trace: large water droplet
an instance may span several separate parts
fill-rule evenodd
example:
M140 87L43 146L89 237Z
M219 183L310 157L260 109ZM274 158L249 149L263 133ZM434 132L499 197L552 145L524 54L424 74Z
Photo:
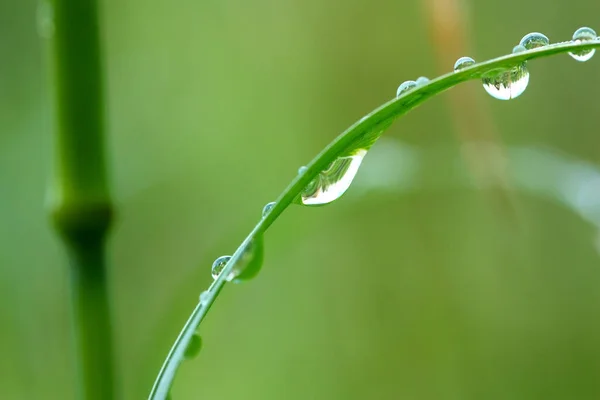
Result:
M466 56L460 58L455 62L454 69L455 72L475 64L475 60L470 57Z
M596 40L597 36L596 32L592 29L588 27L582 27L575 31L573 38L573 42L579 43ZM588 61L590 59L594 56L596 49L590 49L588 50L582 50L575 52L569 52L569 55L576 60L582 62Z
M429 78L422 76L415 81L417 85L418 86L422 86L426 84L430 81Z
M202 340L201 338L197 333L193 334L188 345L186 349L185 348L184 357L187 359L191 359L195 357L200 351L202 346Z
M366 149L360 148L353 151L350 155L339 157L329 165L327 169L323 170L301 193L300 200L301 204L311 206L323 205L332 202L342 196L349 187L353 180L367 151Z
M403 94L416 87L417 85L416 81L408 80L399 85L396 95L397 97Z
M485 89L492 97L502 100L508 100L516 98L524 92L529 82L529 73L525 64L523 63L508 70L497 70L491 71L484 75L482 82Z
M276 204L276 202L269 202L263 207L262 212L262 216L263 218L267 216Z
M548 37L541 33L537 32L533 32L526 35L522 38L519 44L523 46L527 51L532 49L549 45L550 42Z

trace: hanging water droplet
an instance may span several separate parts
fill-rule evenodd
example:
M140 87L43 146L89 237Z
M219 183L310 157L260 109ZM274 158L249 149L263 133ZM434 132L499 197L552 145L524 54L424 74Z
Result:
M399 85L396 95L397 97L403 94L416 87L417 85L416 81L408 80Z
M513 48L512 53L515 54L526 51L527 50L523 45L519 44L520 45L517 45Z
M263 207L262 212L262 216L263 218L267 216L276 204L276 202L269 202Z
M519 44L523 46L527 50L529 50L549 45L550 42L548 37L541 33L537 32L533 32L524 36L521 40Z
M210 298L210 294L209 291L204 291L200 294L199 298L199 302L204 305L208 303L208 299Z
M417 85L417 86L421 86L426 84L430 81L429 78L421 76L415 81Z
M305 188L301 194L300 199L301 204L311 206L327 204L339 198L349 187L357 172L363 159L367 152L363 147L353 151L350 155L339 157L334 161L324 170Z
M189 343L184 352L184 357L187 359L191 359L195 357L200 351L202 346L202 340L200 336L196 333L192 335L192 336Z
M508 70L494 70L485 74L482 80L483 85L486 91L494 98L502 100L507 100L516 98L524 92L529 82L529 73L524 62Z
M229 260L231 259L231 256L226 255L228 256L222 256L218 258L213 262L211 270L212 275L213 279L217 279ZM234 278L233 273L230 273L230 276L226 278L229 282L230 281Z
M301 175L305 173L308 169L306 166L303 166L299 167L298 171L298 175Z
M588 27L583 27L576 30L573 36L573 42L579 43L596 40L598 38L596 32L592 29ZM582 62L588 61L590 59L594 56L596 49L590 49L588 50L580 50L576 52L569 52L569 55L576 60Z
M460 58L455 62L454 69L455 72L475 64L475 60L470 57L466 56Z
M253 239L246 247L240 258L239 263L234 268L233 272L235 276L234 283L239 283L250 279L256 276L262 267L264 256L264 247L262 234Z

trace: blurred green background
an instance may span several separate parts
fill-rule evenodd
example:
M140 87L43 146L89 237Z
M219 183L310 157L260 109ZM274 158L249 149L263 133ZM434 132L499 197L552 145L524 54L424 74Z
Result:
M530 63L531 78L528 90L518 99L504 103L487 96L477 81L438 96L397 122L367 156L354 186L334 205L312 209L292 206L266 234L265 266L255 281L226 288L200 330L205 344L199 357L182 365L173 390L173 399L600 399L600 178L600 136L598 132L600 56L582 65L564 55ZM211 281L210 265L217 256L232 253L259 217L262 206L280 193L297 171L341 131L395 94L398 83L424 75L431 78L451 70L454 59L467 54L479 61L508 53L525 33L541 30L553 41L567 40L583 24L600 30L600 2L485 2L442 0L385 1L255 0L172 1L109 0L101 2L106 75L108 136L118 220L110 240L111 279L119 381L123 399L145 399L166 354L198 298ZM7 399L73 399L74 373L71 360L66 260L63 247L50 228L43 204L51 154L44 51L36 31L36 1L0 0L0 297L0 397Z

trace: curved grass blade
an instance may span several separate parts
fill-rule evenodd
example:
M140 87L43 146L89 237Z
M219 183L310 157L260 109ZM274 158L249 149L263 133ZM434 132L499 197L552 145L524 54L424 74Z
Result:
M149 400L162 400L167 398L177 369L183 360L186 349L192 337L226 282L226 278L241 258L245 250L255 238L260 238L289 205L293 203L312 180L332 162L345 153L358 147L370 147L380 134L392 124L394 120L416 107L428 99L465 81L480 79L489 71L509 68L526 61L563 53L600 48L600 40L579 43L567 42L554 44L500 57L473 65L460 70L443 75L384 104L357 122L336 138L309 163L305 172L297 176L276 200L276 204L266 216L262 218L238 248L216 280L211 285L194 310L174 343L160 371L149 396Z

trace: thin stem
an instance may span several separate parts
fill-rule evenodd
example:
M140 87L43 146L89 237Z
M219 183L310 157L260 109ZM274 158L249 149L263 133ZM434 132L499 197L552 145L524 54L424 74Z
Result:
M53 177L50 187L50 211L54 224L66 247L70 262L71 288L73 307L73 329L75 337L78 379L77 398L90 400L115 398L113 376L111 330L104 249L107 235L112 219L112 208L105 165L102 82L101 75L101 61L97 5L96 0L52 0L48 8L52 27L48 33L50 54L51 84L54 113L54 162Z

